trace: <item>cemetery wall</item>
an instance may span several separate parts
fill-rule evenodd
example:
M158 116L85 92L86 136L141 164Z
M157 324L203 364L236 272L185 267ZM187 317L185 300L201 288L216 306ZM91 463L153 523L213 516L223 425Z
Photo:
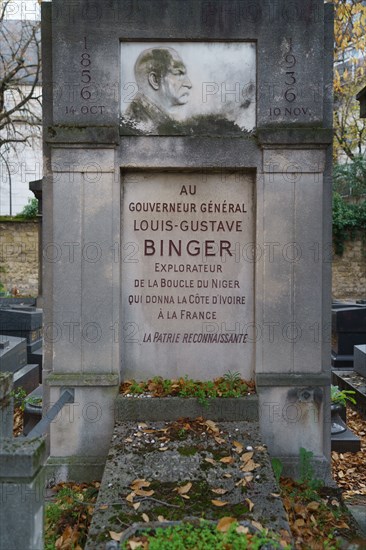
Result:
M0 222L0 265L5 268L5 273L1 273L0 280L9 291L15 286L23 294L37 295L38 281L38 221L18 221L10 220ZM357 234L355 240L345 241L343 256L334 254L332 269L332 296L337 299L348 298L358 299L364 297L366 285L366 248L362 241L362 234Z
M332 292L333 298L340 299L358 299L365 298L366 280L366 243L362 239L362 235L360 231L354 240L349 240L344 243L344 251L342 256L335 254L333 255L332 276Z
M39 225L39 221L16 221L12 220L6 221L0 221L0 266L5 270L0 273L0 281L9 292L10 292L15 286L22 295L31 295L36 296L38 292L38 245Z

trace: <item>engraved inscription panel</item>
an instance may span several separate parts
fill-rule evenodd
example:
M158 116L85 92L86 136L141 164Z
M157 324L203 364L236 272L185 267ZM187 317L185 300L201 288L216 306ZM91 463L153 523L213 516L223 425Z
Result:
M172 377L188 375L208 380L230 370L239 372L246 378L252 378L254 359L253 327L254 263L253 259L254 237L254 205L253 200L254 176L242 173L184 174L182 173L126 173L123 183L123 217L122 224L123 246L122 269L122 379L156 376Z
M256 106L256 51L254 43L150 43L121 43L121 114L120 125L122 134L153 135L235 134L240 135L252 131L255 126Z

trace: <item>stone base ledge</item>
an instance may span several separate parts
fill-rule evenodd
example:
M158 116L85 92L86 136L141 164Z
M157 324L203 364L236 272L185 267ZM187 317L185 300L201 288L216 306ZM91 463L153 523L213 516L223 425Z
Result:
M57 387L64 387L68 386L75 387L92 387L119 386L119 374L90 373L65 373L61 374L53 373L46 377L45 382L48 386Z
M125 421L174 421L181 417L188 418L196 418L201 416L216 421L258 421L259 413L258 396L256 395L234 398L216 398L208 399L207 406L200 404L196 398L187 398L171 397L151 398L127 397L120 395L116 397L115 410L115 416L116 420Z
M321 373L279 373L281 374L273 373L258 373L256 376L256 387L271 386L271 387L288 386L329 386L331 382L331 373L319 372Z
M107 457L104 455L98 455L96 456L49 457L45 465L45 477L47 486L51 486L61 482L73 481L74 482L86 482L86 483L102 479L104 469Z
M27 439L22 437L11 439L3 439L0 443L0 482L10 482L15 483L33 479L37 473L44 464L46 457L46 449L45 440L42 438Z
M334 486L335 484L330 472L330 466L329 462L325 456L321 455L322 456L314 456L311 460L311 464L313 468L314 474L313 478L322 480L326 486ZM299 479L300 475L300 464L298 456L276 456L272 455L271 458L276 458L282 463L283 467L282 475L286 477L290 477L294 479Z

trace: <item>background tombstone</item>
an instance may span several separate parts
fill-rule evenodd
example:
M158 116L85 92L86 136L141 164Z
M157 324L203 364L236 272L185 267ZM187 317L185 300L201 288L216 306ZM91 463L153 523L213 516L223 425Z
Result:
M319 469L329 467L330 445L329 403L330 357L329 333L331 251L332 35L332 8L321 0L275 1L177 1L119 0L113 3L56 1L43 5L44 82L53 82L53 88L45 88L44 149L47 168L43 188L44 305L45 325L44 375L48 385L44 400L57 401L61 387L75 387L75 402L50 429L50 454L61 478L77 474L69 469L70 461L86 476L85 463L103 464L113 424L113 406L120 378L137 374L159 373L161 357L166 363L161 373L168 374L166 357L172 357L175 373L185 374L185 356L171 339L150 344L143 335L168 332L179 334L192 366L194 356L208 379L217 374L219 365L212 370L199 338L183 341L191 319L194 334L200 334L195 318L168 318L168 311L182 312L175 294L162 287L162 279L187 280L157 271L151 259L153 249L174 267L182 254L183 264L197 266L215 254L225 279L239 282L239 287L218 292L222 296L245 296L246 304L216 308L210 291L206 310L217 314L223 372L233 368L255 376L260 400L262 435L272 454L281 458L289 472L297 465L300 446L313 451ZM168 209L157 212L157 204L180 201L169 196L178 178L187 187L199 178L202 195L180 200L197 206L215 201L210 185L218 185L222 221L241 223L225 233L217 225L207 238L205 230L185 232ZM161 305L166 324L160 324L159 310L146 302L147 291L136 292L144 302L131 306L128 301L136 280L147 282L155 279L159 287L149 294L175 300L172 308ZM132 69L148 43L158 49L161 63L144 72ZM232 203L247 202L251 215L223 211L225 190L230 203L236 177L244 180ZM155 211L144 218L128 209L145 184L147 202L155 204ZM192 278L192 293L203 296L196 273ZM151 224L145 236L138 235L138 222ZM219 218L199 215L197 219L215 221ZM160 229L153 230L151 220L161 222ZM243 362L234 346L243 346ZM199 252L187 261L194 244ZM189 298L190 289L182 289L180 295ZM197 306L186 308L192 314L200 310ZM234 262L237 245L239 266ZM186 221L195 221L192 211ZM245 338L245 343L227 335ZM140 271L150 265L150 273Z
M365 378L366 378L366 344L362 345L356 346L354 348L354 368L355 372L356 372Z
M338 308L334 309L332 306L332 367L338 369L352 369L354 362L354 347L358 345L363 344L366 340L366 307L362 304L354 304L351 306Z

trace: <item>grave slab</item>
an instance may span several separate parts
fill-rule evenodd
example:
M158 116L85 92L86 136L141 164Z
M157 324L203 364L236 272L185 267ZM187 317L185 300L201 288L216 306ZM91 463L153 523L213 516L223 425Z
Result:
M216 431L206 430L202 417L203 431L197 435L182 424L155 422L138 423L130 422L117 423L113 435L107 462L85 550L102 550L110 539L109 530L121 532L121 527L139 521L145 512L151 521L156 521L158 515L162 515L168 520L192 516L213 519L228 515L248 520L257 520L265 527L278 532L283 529L289 532L287 517L280 498L276 497L278 490L267 451L260 440L258 423L254 422L207 423ZM126 497L131 494L131 483L137 479L142 479L151 484L142 491L154 490L152 499L136 496L136 501L143 500L136 512ZM175 498L174 487L191 482L190 499ZM245 464L242 458L252 459L244 453L249 453L252 457L255 470L245 472L239 467ZM246 497L254 504L252 511L244 510ZM215 499L227 502L221 509L210 502ZM211 489L222 488L224 494L220 496ZM163 444L158 438L165 435L166 439ZM244 501L241 485L245 486ZM215 440L215 436L220 439L219 445Z

